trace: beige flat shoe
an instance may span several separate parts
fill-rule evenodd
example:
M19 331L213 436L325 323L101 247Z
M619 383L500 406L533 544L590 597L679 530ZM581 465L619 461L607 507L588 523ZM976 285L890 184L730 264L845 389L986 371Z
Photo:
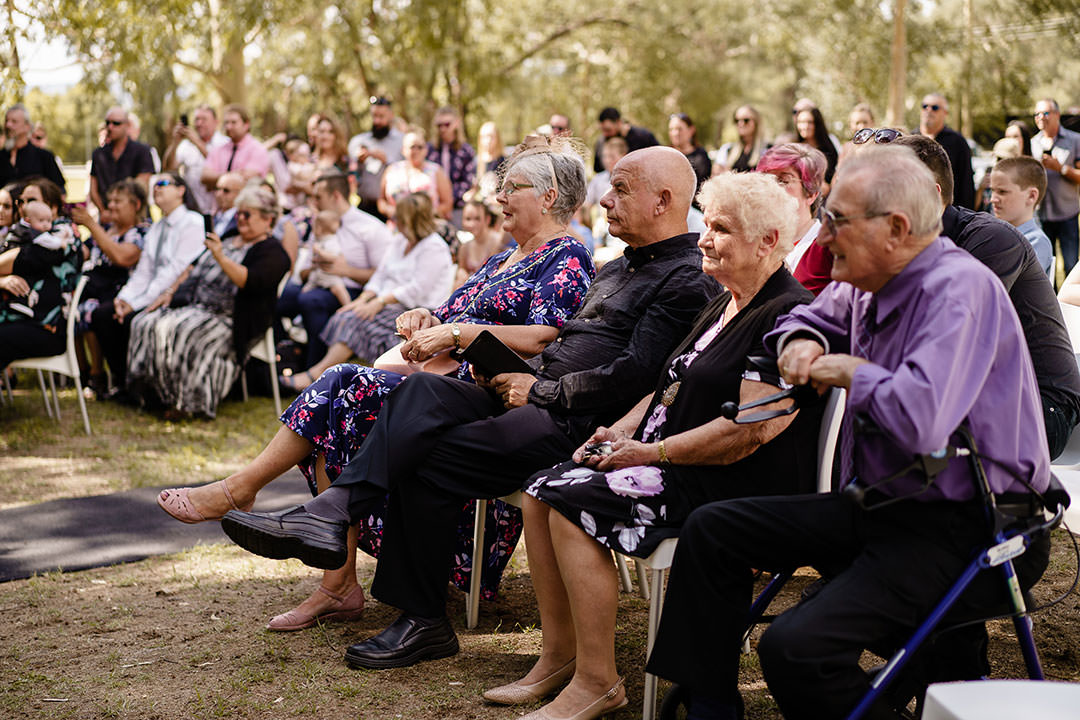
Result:
M219 520L224 514L212 517L202 515L194 506L189 497L190 488L167 489L162 491L157 498L158 505L167 513L176 519L188 524L193 524L209 520ZM250 511L253 506L254 501L243 507L239 507L234 500L225 480L221 480L214 483L221 487L232 510Z
M320 585L318 591L338 602L337 606L317 615L311 615L295 609L272 618L266 626L268 630L279 632L287 632L299 630L314 626L319 622L346 621L352 620L360 616L364 608L365 602L365 597L362 586L358 585L347 595L343 596L333 592Z
M556 670L546 677L534 683L526 684L517 681L488 690L483 693L483 698L492 703L504 705L523 705L535 703L552 694L564 684L573 676L577 660L573 658L563 666Z
M628 704L624 686L624 678L620 677L614 686L597 698L591 703L573 715L567 716L557 716L550 712L547 706L525 716L520 720L595 720L603 717L620 709Z

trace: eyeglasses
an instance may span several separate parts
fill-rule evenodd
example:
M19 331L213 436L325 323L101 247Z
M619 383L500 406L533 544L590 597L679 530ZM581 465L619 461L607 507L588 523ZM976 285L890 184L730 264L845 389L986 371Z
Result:
M557 132L563 132L569 129L568 126L550 125L552 131Z
M823 208L820 213L824 228L830 236L835 236L839 228L852 221L858 219L869 219L891 215L891 212L881 212L850 216L838 215L830 209Z
M231 194L237 192L237 190L225 187L217 187L214 192L218 192L227 194Z
M440 128L444 128L449 127L453 124L452 121L446 121L444 122L438 122L436 123L436 127Z
M748 124L754 122L754 118L742 117L737 117L734 119L737 124Z
M1053 114L1053 111L1038 111L1034 113L1034 119L1044 118L1048 117Z
M178 185L174 181L167 179L160 179L154 183L154 187L157 188Z
M235 215L237 219L242 220L247 220L251 218L255 214L251 211L246 209L241 209L236 211Z
M123 125L128 121L124 120L120 120L106 119L104 124L111 126L119 126Z
M864 128L853 135L851 142L856 145L860 145L868 142L872 139L876 144L885 144L889 143L904 135L901 131L890 128Z
M922 103L921 108L923 110L930 110L936 112L942 109L942 105L936 104Z
M502 193L508 198L513 195L517 191L523 189L534 188L535 184L521 183L508 181L502 185Z

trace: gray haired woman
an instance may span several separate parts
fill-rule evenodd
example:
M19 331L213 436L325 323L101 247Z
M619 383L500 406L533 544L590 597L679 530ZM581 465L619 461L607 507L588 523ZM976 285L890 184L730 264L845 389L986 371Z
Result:
M196 414L213 418L218 404L237 378L251 347L270 325L278 284L290 267L289 256L271 233L279 210L273 193L263 188L249 186L241 191L235 201L238 235L225 241L213 233L206 233L205 250L161 298L133 320L128 351L128 391L148 402L161 401L168 417Z

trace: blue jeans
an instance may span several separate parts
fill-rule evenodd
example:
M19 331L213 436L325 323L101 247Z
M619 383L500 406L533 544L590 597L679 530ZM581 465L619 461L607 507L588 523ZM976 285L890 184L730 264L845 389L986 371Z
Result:
M1043 230L1050 239L1052 244L1057 241L1060 245L1066 275L1078 261L1078 251L1080 251L1080 227L1078 227L1078 215L1061 220L1051 220L1043 219L1041 222Z
M288 283L282 292L278 300L275 313L277 317L295 317L298 313L302 318L303 324L308 336L306 363L306 367L312 367L325 356L328 348L320 339L320 335L335 311L340 307L340 303L329 290L319 287L302 293L302 285L295 283ZM360 294L361 288L347 288L350 296L354 298Z

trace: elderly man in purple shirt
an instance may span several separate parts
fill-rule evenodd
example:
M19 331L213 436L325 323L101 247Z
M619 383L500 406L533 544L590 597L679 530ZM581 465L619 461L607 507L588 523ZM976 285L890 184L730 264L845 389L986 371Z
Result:
M846 421L862 414L883 432L852 442L851 426L845 421L841 444L842 483L856 482L868 489L861 505L840 494L738 500L703 506L690 517L680 536L659 633L647 668L689 690L691 718L735 718L739 647L753 586L750 568L816 567L833 577L819 593L776 619L757 646L765 678L785 718L843 717L867 690L870 681L857 662L863 650L909 634L960 575L973 549L985 541L986 527L968 460L955 457L924 493L920 475L905 475L895 482L880 482L908 465L914 456L946 447L959 426L967 425L985 457L984 468L994 493L1028 493L1019 476L1041 493L1049 483L1049 460L1039 394L1021 326L1006 292L992 272L940 234L940 203L932 176L907 148L889 147L851 158L837 173L818 241L834 253L833 282L813 303L784 316L765 342L779 353L780 373L789 383L848 389ZM1048 549L1043 543L1020 574L1027 587L1042 574Z

